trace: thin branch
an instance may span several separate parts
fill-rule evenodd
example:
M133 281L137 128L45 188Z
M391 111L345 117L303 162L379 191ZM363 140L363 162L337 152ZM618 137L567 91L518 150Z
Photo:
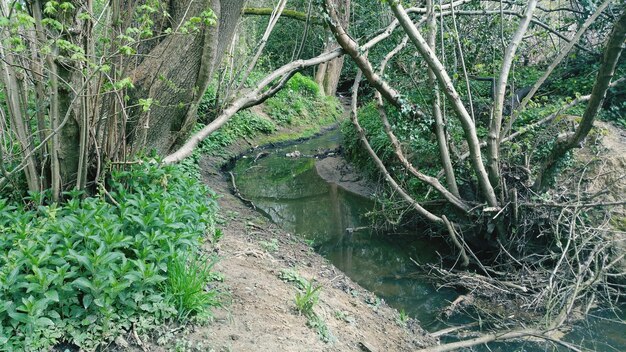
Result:
M164 158L162 163L169 164L179 162L192 154L193 150L205 139L212 133L222 126L235 114L239 111L248 107L258 104L278 92L287 81L286 76L292 75L296 72L308 67L332 60L344 54L343 50L337 49L306 60L297 60L285 65L271 73L258 83L256 87L248 93L232 102L216 119L188 139L186 143L177 150ZM280 83L264 93L264 89L277 79L280 79Z

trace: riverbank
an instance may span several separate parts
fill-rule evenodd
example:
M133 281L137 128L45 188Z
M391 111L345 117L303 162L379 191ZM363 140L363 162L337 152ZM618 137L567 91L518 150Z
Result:
M218 200L223 216L222 228L224 235L217 248L221 259L214 269L224 275L224 281L218 286L229 295L224 307L215 311L214 322L206 327L200 327L185 337L191 345L201 345L217 351L407 351L434 344L436 340L431 337L413 320L403 316L354 282L316 253L301 239L282 230L245 204L231 193L233 185L229 176L221 172L221 168L232 156L239 155L258 141L257 140L233 144L220 156L206 157L200 160L203 181L222 197ZM297 281L301 278L321 286L319 301L312 309L326 328L310 322L308 318L296 311L295 299L297 290Z

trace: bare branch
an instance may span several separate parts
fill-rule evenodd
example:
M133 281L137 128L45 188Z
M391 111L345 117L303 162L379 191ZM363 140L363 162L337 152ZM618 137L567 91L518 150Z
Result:
M401 4L397 1L389 1L391 8L402 26L413 42L424 59L435 74L446 95L451 102L460 120L465 133L465 138L469 146L472 164L477 176L481 191L490 207L497 207L498 205L494 190L489 180L483 163L478 139L475 126L467 110L463 104L458 93L454 87L450 78L445 69L408 16Z
M212 133L222 126L235 114L239 111L246 108L260 103L279 91L282 86L287 82L286 76L292 75L296 72L308 67L332 60L343 55L343 50L337 49L332 51L307 60L297 60L285 65L271 73L258 83L255 88L233 102L213 121L188 139L186 143L177 150L164 158L162 163L169 164L179 162L192 154L193 150L205 139ZM265 93L264 89L277 79L281 79L280 83Z
M500 140L500 134L503 116L505 94L510 71L512 67L516 52L528 28L538 1L539 0L530 0L528 4L524 15L504 54L501 68L495 88L495 95L492 118L490 122L489 134L487 141L488 168L489 172L489 178L492 184L496 186L500 184L499 156Z

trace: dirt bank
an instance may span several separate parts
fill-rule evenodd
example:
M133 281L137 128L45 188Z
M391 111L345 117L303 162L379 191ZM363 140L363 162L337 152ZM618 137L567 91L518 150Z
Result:
M203 177L208 186L222 196L219 200L224 223L220 225L225 235L220 242L218 251L221 258L215 269L224 275L224 281L218 285L220 289L225 290L229 296L224 307L216 310L214 322L206 326L197 328L185 335L185 346L195 347L201 350L230 351L409 351L437 342L420 328L416 321L403 317L396 311L344 275L296 236L285 232L231 194L231 180L218 169L227 161L219 157L206 157L200 163ZM295 307L296 286L293 281L294 277L300 277L322 286L319 301L313 310L327 327L327 333L318 327L310 327L306 317L298 314ZM229 148L229 155L238 155L252 143L239 144ZM340 165L341 161L335 160L333 165Z

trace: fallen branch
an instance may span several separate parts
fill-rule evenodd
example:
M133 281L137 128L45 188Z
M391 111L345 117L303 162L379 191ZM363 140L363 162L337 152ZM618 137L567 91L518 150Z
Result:
M516 330L507 332L486 334L477 338L434 346L418 350L417 352L441 352L452 351L464 348L467 348L484 344L489 342L510 340L531 337L538 338L557 343L573 351L581 351L580 349L573 345L554 338L547 335L550 331L542 331L531 329L523 329L521 330Z
M229 172L231 183L233 190L233 194L241 200L248 204L255 210L257 209L253 202L250 200L243 197L240 192L236 185L235 180L235 178L232 172Z
M232 102L218 117L195 134L191 136L183 146L163 159L163 164L170 164L178 162L191 155L194 149L205 139L212 133L224 125L235 114L241 110L260 104L278 92L295 73L305 68L332 60L343 55L343 49L337 49L306 60L297 60L285 65L271 73L258 83L256 87L248 93ZM264 90L273 83L276 79L280 79L278 83L272 86L266 91Z

